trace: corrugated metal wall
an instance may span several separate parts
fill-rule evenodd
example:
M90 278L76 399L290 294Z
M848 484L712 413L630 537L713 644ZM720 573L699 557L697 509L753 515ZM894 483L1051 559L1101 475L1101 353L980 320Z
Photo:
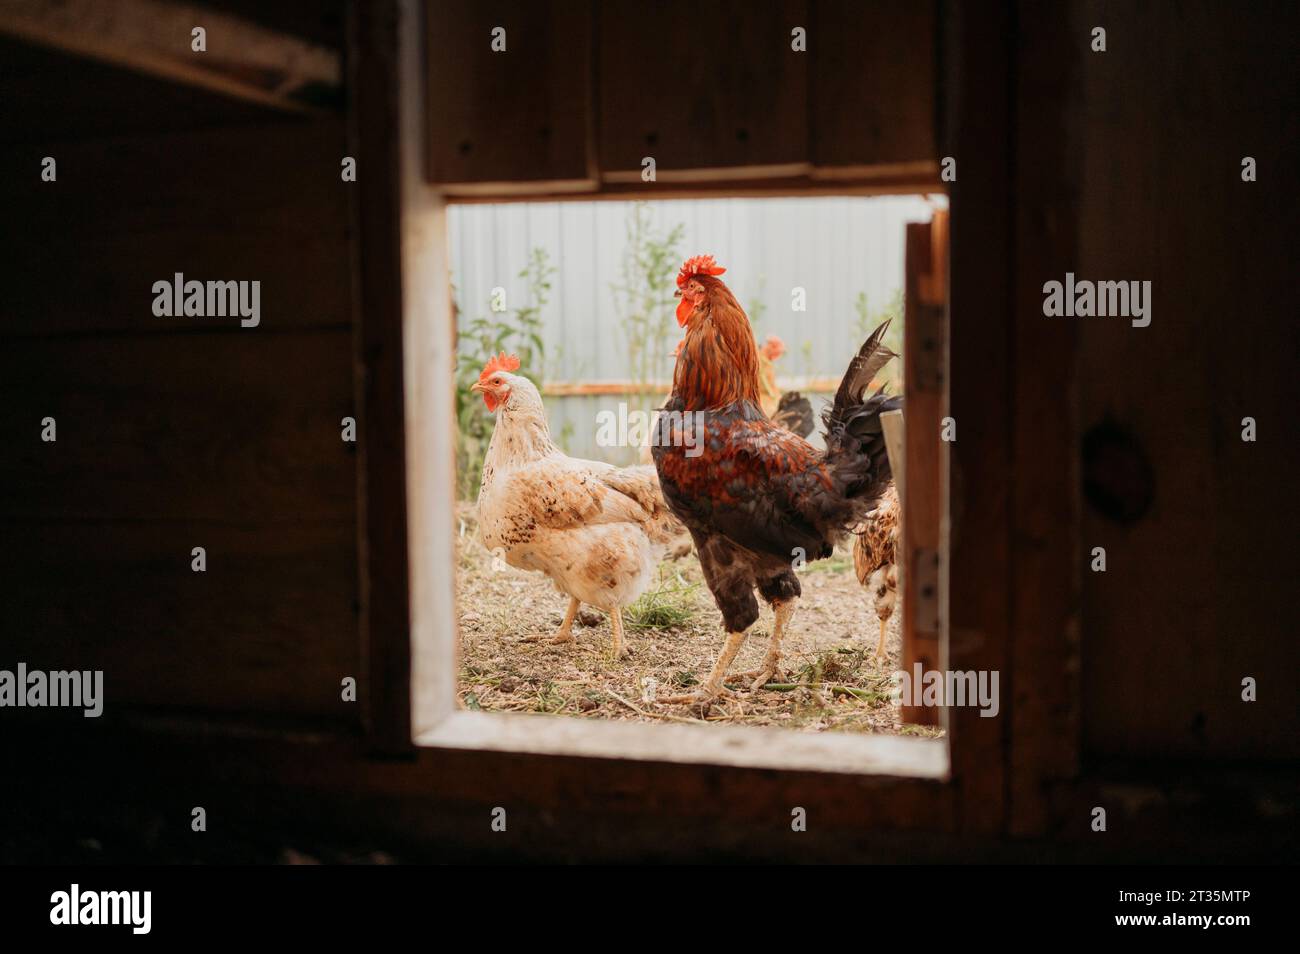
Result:
M663 235L680 222L684 229L679 258L708 252L727 268L726 281L751 314L759 340L772 333L783 337L789 351L777 364L778 380L783 385L809 377L839 377L860 340L855 300L864 291L872 311L882 309L903 285L903 238L905 222L928 220L932 208L925 198L908 196L665 200L645 204L654 234ZM462 322L488 313L492 288L505 288L507 309L513 310L526 300L526 283L520 276L532 248L545 249L554 268L550 303L543 310L546 382L624 381L634 377L629 358L629 341L613 287L620 283L633 202L602 201L452 206L449 217L453 275ZM626 463L635 452L596 446L597 411L618 406L618 396L548 397L553 433L564 436L567 449L575 455ZM806 312L792 310L792 294L795 287L806 289ZM665 319L672 324L671 281L665 289ZM680 336L673 323L669 346ZM664 375L672 366L665 355Z

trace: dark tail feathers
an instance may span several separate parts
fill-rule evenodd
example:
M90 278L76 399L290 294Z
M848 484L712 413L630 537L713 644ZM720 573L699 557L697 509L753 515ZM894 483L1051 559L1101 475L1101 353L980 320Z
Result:
M873 500L886 488L891 477L891 469L886 451L880 414L902 408L902 397L885 395L883 387L868 396L865 391L876 374L890 359L898 356L880 342L891 321L886 320L873 332L850 363L832 403L823 414L827 450L826 458L846 498L868 497Z

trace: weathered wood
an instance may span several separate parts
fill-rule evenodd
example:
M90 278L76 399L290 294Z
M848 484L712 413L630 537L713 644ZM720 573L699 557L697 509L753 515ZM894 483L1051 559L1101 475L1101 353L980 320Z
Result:
M274 122L286 118L279 110L90 59L69 56L50 47L30 44L0 32L0 88L4 89L5 120L0 126L0 142L50 145L108 137L121 138L136 134L153 135L164 129L171 133L211 127ZM24 180L31 174L32 153L23 157L21 172ZM34 155L36 160L54 150L47 147ZM129 111L116 108L123 101L131 104ZM6 151L0 151L0 162L12 158Z
M101 824L121 833L156 819L159 805L178 803L199 786L230 828L275 833L277 848L302 828L396 851L400 860L446 860L450 857L584 861L743 859L876 862L1045 861L1290 861L1296 851L1296 771L1151 766L1147 763L1105 765L1086 783L1054 792L1054 804L1063 822L1050 839L1000 839L954 829L955 789L937 781L792 773L725 767L703 771L691 766L617 759L569 759L450 749L421 749L414 761L366 760L359 741L286 726L267 733L269 721L229 726L172 717L132 719L128 731L115 730L111 747L82 724L56 734L46 718L38 731L0 734L0 756L8 763L43 767L25 778L24 800L13 807L48 823L51 806L59 806L82 826ZM1091 805L1110 804L1111 836L1099 836L1087 825ZM791 806L805 807L811 825L803 834L788 831ZM507 806L510 829L497 833L486 821L495 806Z
M1076 461L1080 445L1077 416L1076 325L1071 321L1043 317L1043 276L1063 276L1077 259L1078 124L1068 119L1079 114L1075 83L1087 30L1073 29L1059 12L1028 2L1018 3L1019 29L1035 40L1017 46L1015 109L1015 252L1011 347L1015 363L1011 403L1004 411L1012 424L1011 499L1012 620L1009 674L1003 680L1004 717L1009 719L1013 742L1009 755L1010 832L1023 835L1041 831L1048 825L1047 786L1077 775L1079 726L1079 608L1082 556L1079 545L1079 488Z
M448 187L469 184L546 181L553 188L586 189L595 188L591 68L592 12L589 2L509 0L488 5L469 0L428 0L426 5L428 142L428 173L430 181ZM493 29L505 30L505 51L493 51Z
M934 162L939 156L936 145L938 65L936 4L931 0L890 0L865 4L858 0L813 0L808 11L811 18L808 44L811 157L819 175L844 176L866 167Z
M1084 745L1095 756L1294 760L1300 753L1300 694L1294 626L1294 559L1300 443L1295 440L1295 303L1300 293L1294 258L1294 170L1300 157L1294 106L1295 38L1300 30L1295 4L1268 4L1228 17L1209 5L1125 7L1122 18L1109 6L1085 1L1076 8L1076 31L1104 23L1109 28L1106 54L1083 53L1083 168L1079 278L1152 281L1152 324L1138 329L1122 318L1078 320L1082 425L1090 429L1108 418L1134 438L1154 472L1154 505L1136 523L1122 526L1085 501L1079 561L1083 577ZM1256 443L1242 441L1242 418L1251 416L1259 425ZM1106 572L1089 570L1093 546L1106 549ZM1258 680L1258 702L1242 701L1242 679ZM1257 181L1242 181L1242 159L1256 159Z
M104 670L106 716L115 720L126 706L174 707L179 710L266 716L314 715L358 724L358 706L342 701L342 679L360 676L356 637L356 564L353 520L342 518L330 521L271 520L248 513L249 520L178 519L166 522L121 519L57 521L8 516L0 524L5 541L0 560L7 590L4 653L9 662L24 661L34 668ZM97 483L84 471L79 495L93 499ZM205 548L206 571L192 571L193 547ZM76 440L70 431L60 441Z
M906 228L904 358L906 407L905 478L899 489L903 512L902 526L901 581L903 613L902 669L913 682L913 692L921 690L914 682L915 666L920 663L923 673L940 669L939 638L943 622L940 616L940 598L942 478L940 435L945 391L941 361L943 350L943 298L936 304L921 295L922 283L932 283L935 265L931 223L911 223ZM907 722L931 725L940 722L938 708L904 704L901 717Z
M403 173L411 152L423 149L423 124L407 122L399 98L399 31L417 39L420 29L415 4L379 3L353 5L349 28L353 89L351 141L360 163L370 172L359 180L354 213L357 224L356 268L355 386L360 452L357 471L361 597L360 641L364 668L363 697L366 730L372 747L383 752L406 752L411 746L411 633L407 519L407 465L403 336L405 272L433 265L403 255Z
M341 159L347 152L342 123L334 120L167 134L163 133L82 142L68 141L7 151L0 159L0 197L11 225L0 241L5 260L24 280L13 284L0 301L0 336L81 334L103 332L272 334L290 329L348 327L351 320L346 246L348 190L361 185L341 182ZM170 281L178 271L189 281L260 281L261 323L255 330L240 329L237 318L155 317L153 282ZM41 181L41 156L57 159L57 181Z
M0 0L0 32L81 56L87 56L160 77L291 112L317 111L324 104L337 101L340 91L339 52L204 6L147 0ZM206 30L206 52L193 51L191 31L198 26Z
M554 191L547 183L513 183L500 188L493 184L482 187L459 186L445 189L449 199L459 204L540 201L552 202L645 199L710 198L765 198L789 196L908 195L941 190L938 162L924 162L908 169L858 170L842 179L820 176L816 170L807 170L797 175L750 177L732 176L733 170L706 170L702 179L687 175L670 174L669 181L641 182L639 175L611 173L603 179L595 192Z
M616 0L598 4L599 35L598 44L600 167L603 179L640 182L643 157L655 158L657 182L672 183L707 170L714 179L795 174L808 168L808 54L791 50L791 29L809 24L807 4L801 0L759 5L740 2L699 3L683 0L647 4L634 0Z
M239 333L23 340L0 349L0 375L9 398L0 403L0 436L8 450L0 458L0 486L5 486L0 518L50 521L111 520L249 523L352 519L355 513L354 458L341 438L341 418L352 413L349 333L341 330L279 336L248 328ZM41 441L41 420L49 416L57 422L57 442Z
M947 583L948 635L945 669L1006 672L1011 574L1009 563L1009 408L1012 358L1006 347L1011 302L1008 261L1013 249L1009 205L1014 183L1009 148L1010 115L1007 94L1010 81L1012 19L1006 6L985 10L953 6L946 47L949 51L947 150L960 158L957 180L952 184L948 412L957 422L959 440L947 446L948 553ZM1006 705L1000 718L981 718L976 708L957 708L948 713L954 781L959 791L959 824L966 831L999 831L1005 824Z
M400 175L402 257L404 263L402 281L401 345L404 364L406 459L377 461L376 466L404 467L407 484L407 524L412 542L407 551L410 586L408 603L409 639L402 649L410 653L410 700L405 712L414 731L421 731L455 709L459 636L456 618L455 416L452 401L456 345L450 276L446 206L442 195L427 183L420 163L425 151L419 133L434 134L424 126L425 102L419 91L424 80L418 0L400 0L400 21L410 26L399 30L397 81L401 128ZM411 744L410 728L404 742Z

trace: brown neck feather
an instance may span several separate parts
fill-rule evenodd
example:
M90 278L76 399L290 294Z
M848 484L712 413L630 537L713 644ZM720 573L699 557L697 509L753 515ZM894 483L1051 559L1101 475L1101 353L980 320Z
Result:
M747 316L728 288L717 278L701 276L699 280L706 286L706 306L690 320L674 372L673 390L685 403L685 410L700 410L720 407L743 399L758 407L759 397L757 350Z

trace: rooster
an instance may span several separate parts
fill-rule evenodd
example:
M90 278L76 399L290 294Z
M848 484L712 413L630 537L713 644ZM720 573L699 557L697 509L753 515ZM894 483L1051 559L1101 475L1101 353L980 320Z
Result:
M775 624L761 668L745 675L755 692L778 672L782 639L802 590L794 568L803 561L830 557L836 540L861 524L889 483L891 475L879 415L901 406L901 399L865 391L873 376L894 354L880 343L888 322L879 326L852 360L830 407L824 412L825 452L768 419L760 408L757 349L746 313L719 276L725 272L710 255L687 259L677 278L677 320L687 330L674 370L672 393L658 419L653 454L665 499L693 536L706 582L722 615L727 641L708 677L694 694L661 700L669 703L694 702L705 708L720 695L731 694L722 682L759 612L754 590L774 608Z
M572 625L582 602L610 613L615 659L627 655L621 610L639 597L652 582L660 551L681 528L666 508L652 466L622 467L568 457L552 442L540 392L528 378L514 373L521 366L517 356L501 354L489 360L471 390L482 394L487 410L498 415L485 460L478 504L479 528L483 544L491 551L502 551L509 566L545 573L570 600L559 631L550 639L557 643L573 642Z

